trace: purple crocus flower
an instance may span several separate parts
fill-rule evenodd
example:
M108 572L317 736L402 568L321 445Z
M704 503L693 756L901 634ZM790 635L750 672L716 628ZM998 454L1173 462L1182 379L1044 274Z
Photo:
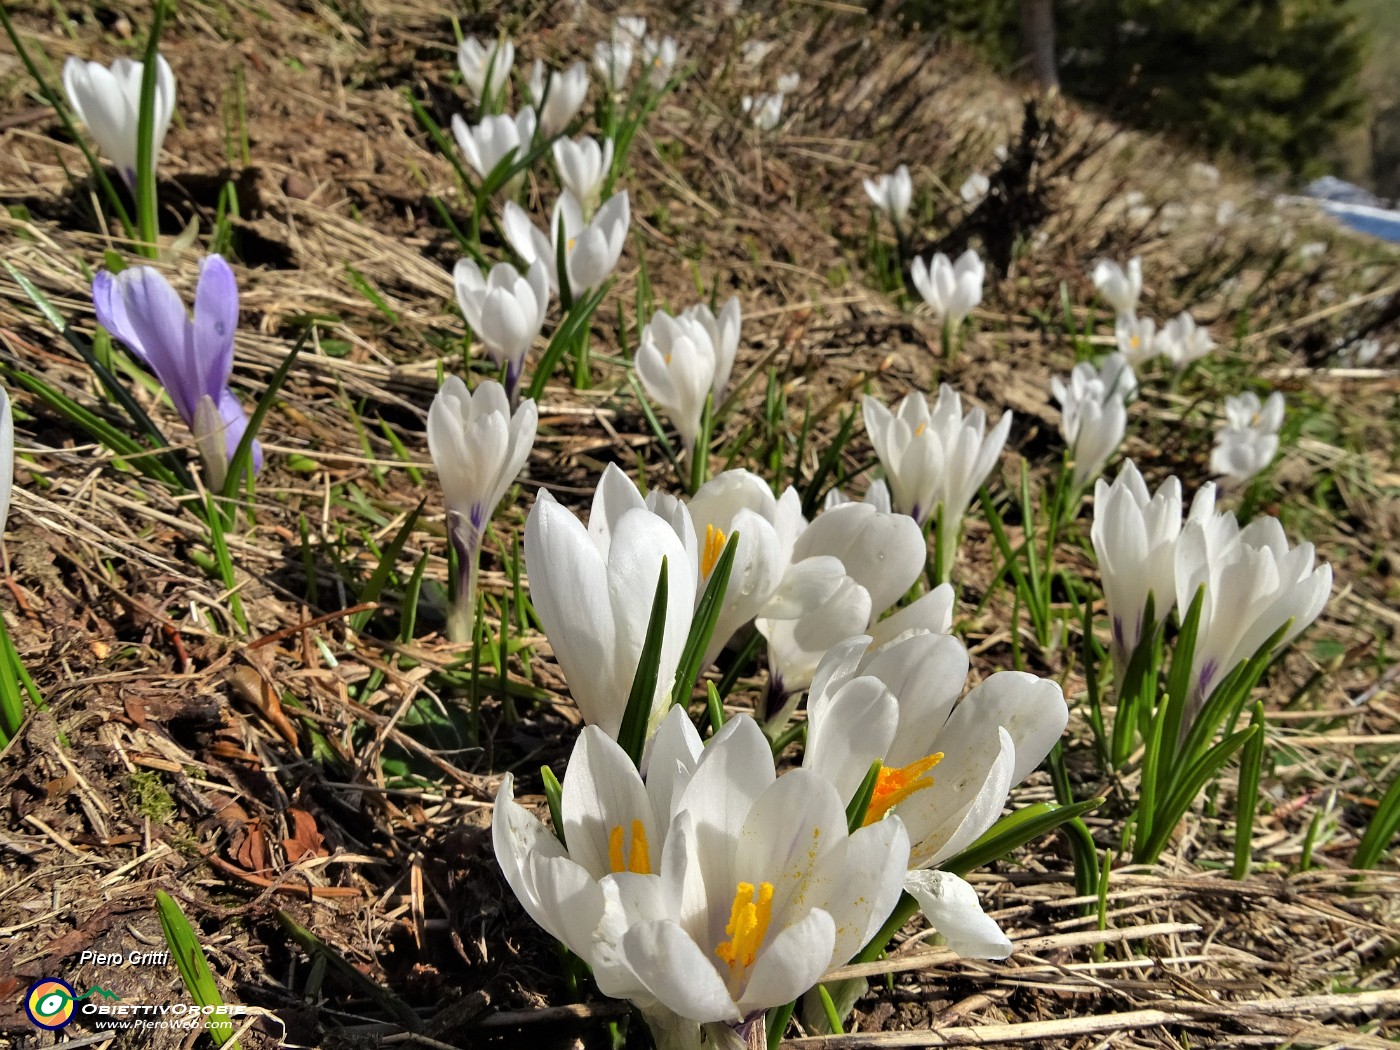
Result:
M185 423L193 430L215 486L222 484L222 476L249 423L244 408L229 387L238 314L238 291L232 269L217 253L202 260L192 320L181 299L159 271L148 266L133 266L116 275L101 270L94 278L92 294L97 319L159 380ZM219 434L223 434L224 461L211 463L210 447L217 450ZM253 470L262 470L262 451L256 440L252 446Z

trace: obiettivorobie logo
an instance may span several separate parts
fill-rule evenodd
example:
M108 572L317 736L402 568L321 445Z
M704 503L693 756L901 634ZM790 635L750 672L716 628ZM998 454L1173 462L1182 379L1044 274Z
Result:
M54 978L42 978L30 986L24 1001L25 1011L30 1021L38 1027L47 1030L58 1030L64 1028L72 1019L76 1010L76 1004L96 995L109 1000L120 1000L121 996L110 990L99 987L92 988L79 996L67 982Z

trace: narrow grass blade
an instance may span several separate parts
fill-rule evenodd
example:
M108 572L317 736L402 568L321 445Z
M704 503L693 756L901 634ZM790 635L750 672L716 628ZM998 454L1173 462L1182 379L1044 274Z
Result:
M1371 869L1376 867L1400 827L1400 774L1392 781L1378 805L1352 859L1351 866L1356 869Z
M655 698L669 593L667 560L663 557L643 648L633 681L618 738L619 744L636 765L640 766Z
M354 990L354 995L369 998L411 1032L421 1030L422 1023L416 1012L384 986L367 976L349 962L330 945L300 925L286 911L278 910L276 916L280 925L314 962L322 960L331 973Z
M871 765L853 797L848 804L846 811L849 832L853 833L863 826L879 780L879 775L883 767L881 761L875 760Z
M1238 782L1237 803L1236 836L1232 877L1238 881L1248 876L1252 857L1252 834L1259 801L1259 787L1265 744L1265 715L1262 702L1255 703L1251 725L1258 730L1247 743L1243 751Z
M719 615L723 608L724 600L737 548L739 532L734 530L730 535L723 550L710 573L709 578L694 615L690 632L679 663L672 698L673 704L685 704L689 701L706 652L710 645Z
M999 859L1020 846L1054 830L1067 822L1083 816L1103 803L1103 796L1066 806L1057 806L1044 802L1031 805L1002 818L968 848L940 865L942 869L961 876L986 864Z
M186 989L194 1001L203 1008L219 1008L225 1005L194 930L176 901L162 890L157 890L155 896L156 907L161 927ZM239 1050L237 1040L232 1040L233 1026L230 1020L214 1020L219 1014L213 1013L206 1029L217 1047L230 1046L231 1050Z
M357 595L359 603L376 602L390 579L398 559L411 533L426 502L426 496L409 515L383 550L376 568ZM368 609L350 618L349 625L357 632L362 631L377 610Z
M158 74L157 65L159 41L167 10L167 0L156 0L145 50L138 111L136 191L137 219L143 253L154 260L159 256L159 236L156 161L153 148L155 143L155 99Z
M225 501L234 499L242 480L251 468L252 445L279 390L286 380L295 361L314 329L313 325L305 328L287 355L268 381L266 390L250 417L244 433L230 461L228 473L225 478L222 495Z

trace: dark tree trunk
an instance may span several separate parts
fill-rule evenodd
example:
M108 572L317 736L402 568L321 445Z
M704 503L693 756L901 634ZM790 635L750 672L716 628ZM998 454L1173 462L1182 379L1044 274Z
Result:
M1059 85L1056 57L1054 11L1054 0L1020 0L1020 18L1023 47L1031 61L1033 71L1040 88L1046 92L1058 91Z

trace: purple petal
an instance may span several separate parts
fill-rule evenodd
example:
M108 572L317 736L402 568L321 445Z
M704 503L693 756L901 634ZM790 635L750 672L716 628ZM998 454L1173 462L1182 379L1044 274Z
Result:
M248 426L248 417L241 403L231 389L224 387L217 396L217 405L220 415L224 422L227 452L230 462L234 456ZM251 449L252 466L254 474L260 473L263 465L263 457L260 443L254 438Z
M202 263L195 297L193 331L194 360L190 367L200 375L200 392L218 400L228 384L232 369L235 331L238 321L239 299L235 277L231 269L222 257L216 254L206 257Z
M186 424L192 426L199 397L206 393L217 398L220 390L205 391L194 359L192 326L182 301L160 272L150 267L141 266L129 269L116 277L117 295L122 300L130 330L138 344L144 349L147 362L166 391Z
M103 270L96 274L93 281L92 294L94 309L99 323L124 345L131 354L147 369L153 371L149 358L144 347L132 329L126 313L125 303L117 281L110 272Z

